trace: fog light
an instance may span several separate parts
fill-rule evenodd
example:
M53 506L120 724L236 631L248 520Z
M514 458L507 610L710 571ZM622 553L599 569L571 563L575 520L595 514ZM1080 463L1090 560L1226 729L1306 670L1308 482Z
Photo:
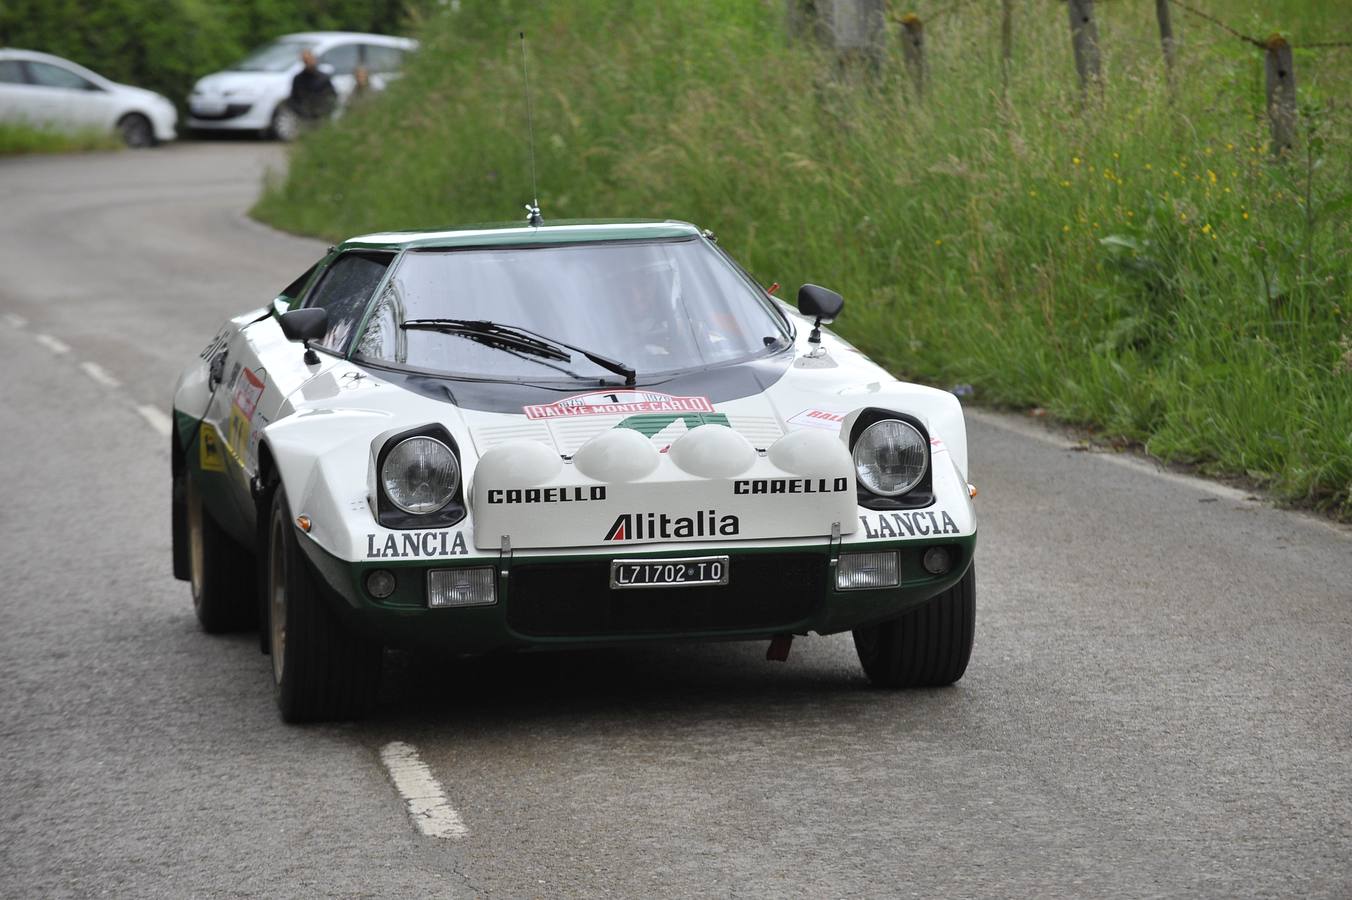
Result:
M440 569L429 571L427 603L430 608L460 607L493 605L496 601L496 571L494 567L476 567L470 568Z
M836 590L855 590L891 587L899 584L899 559L897 551L844 553L839 556L836 574Z
M951 555L946 547L931 547L926 550L922 558L922 565L927 572L934 575L941 575L950 571L952 564Z
M368 573L365 580L366 591L375 599L384 599L388 597L395 591L396 581L394 574L387 570L376 569Z

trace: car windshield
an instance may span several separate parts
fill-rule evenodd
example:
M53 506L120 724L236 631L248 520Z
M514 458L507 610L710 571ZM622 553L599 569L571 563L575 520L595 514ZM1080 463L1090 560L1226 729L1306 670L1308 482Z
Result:
M290 40L274 42L258 49L242 60L230 66L229 71L274 72L283 72L298 62L302 51L311 46L308 42Z
M644 375L685 371L761 355L787 337L786 325L761 292L714 248L694 238L653 242L622 241L561 246L411 252L404 254L375 304L355 352L362 357L424 369L488 378L614 378L614 373L578 352L564 362L464 333L465 329L428 327L436 318L489 323L522 329L618 361Z

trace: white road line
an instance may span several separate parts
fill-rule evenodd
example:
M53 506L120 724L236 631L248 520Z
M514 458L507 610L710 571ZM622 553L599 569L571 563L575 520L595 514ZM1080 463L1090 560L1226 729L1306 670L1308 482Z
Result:
M67 344L55 337L44 333L39 333L34 336L34 340L56 354L64 354L69 352L70 348Z
M9 326L15 329L22 329L27 325L27 321L24 317L14 314L4 314L4 320Z
M156 407L148 405L141 405L136 407L137 412L158 432L164 436L168 436L172 428L172 421L168 416Z
M468 829L455 809L451 807L441 786L420 758L415 748L408 744L396 741L386 745L381 749L380 756L399 794L405 801L409 815L415 826L424 836L448 839L460 839L469 835Z
M107 387L112 388L119 387L121 383L104 369L96 363L89 361L80 362L80 368L93 380Z

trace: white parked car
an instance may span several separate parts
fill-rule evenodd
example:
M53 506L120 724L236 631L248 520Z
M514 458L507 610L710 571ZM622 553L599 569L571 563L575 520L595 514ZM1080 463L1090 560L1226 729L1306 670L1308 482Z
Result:
M176 135L177 110L167 98L153 91L113 82L71 61L45 53L0 47L0 122L26 122L36 126L68 130L91 129L116 131L129 146L142 147L174 139Z
M367 70L371 90L382 90L389 81L398 77L406 54L418 48L415 40L382 35L344 32L311 32L286 35L262 47L229 68L200 78L190 95L188 127L195 130L252 131L287 141L296 137L300 121L288 106L293 80L302 68L301 53L308 49L314 53L321 69L330 75L341 107L353 92L358 67Z

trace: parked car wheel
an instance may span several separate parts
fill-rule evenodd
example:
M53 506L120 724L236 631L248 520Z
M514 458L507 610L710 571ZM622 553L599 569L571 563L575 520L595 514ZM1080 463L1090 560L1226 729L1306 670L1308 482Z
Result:
M182 479L185 498L189 572L194 608L202 629L211 635L249 629L256 621L254 562L250 554L227 535L204 506L198 487L189 475L175 476Z
M299 135L301 124L299 116L288 106L283 102L274 112L269 130L269 136L279 141L288 142L294 141Z
M973 645L975 614L975 568L974 563L955 586L919 607L891 620L857 629L853 632L857 653L867 676L875 686L893 688L946 686L957 682L965 672Z
M274 490L268 545L268 629L276 700L283 720L289 722L351 719L360 717L373 705L378 692L383 648L348 632L328 608L297 540L296 529L282 488Z
M117 127L123 141L128 147L141 148L153 146L155 142L153 127L147 118L137 113L132 113L122 117L119 121Z

